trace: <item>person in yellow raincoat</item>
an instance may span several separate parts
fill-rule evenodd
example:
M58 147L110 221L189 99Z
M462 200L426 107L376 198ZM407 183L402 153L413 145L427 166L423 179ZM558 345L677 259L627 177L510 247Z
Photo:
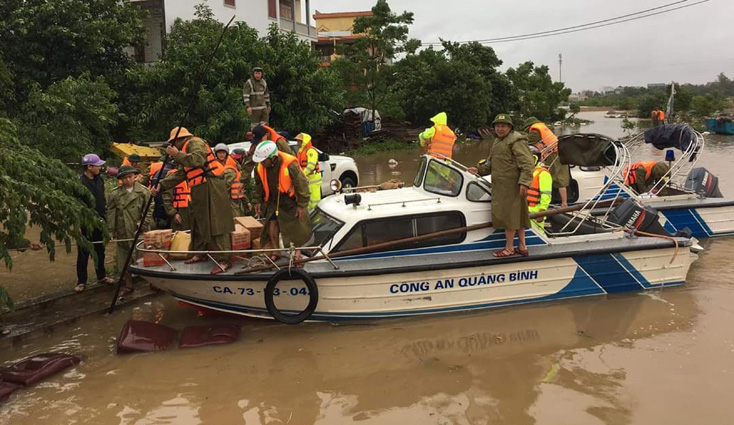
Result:
M447 126L447 113L441 112L430 119L434 124L432 127L428 128L419 135L420 146L426 147L426 153L440 159L446 158L451 159L456 136L454 132Z
M301 168L309 181L310 198L308 206L309 210L313 210L321 199L321 195L322 175L318 161L319 154L312 144L312 139L310 135L305 133L299 133L295 139L298 143L298 152L297 157Z
M534 157L535 161L535 167L533 171L533 179L527 193L528 213L534 213L546 211L550 205L552 194L553 183L551 174L544 164L540 159L542 155L538 148L531 146L530 150ZM544 226L545 222L545 217L535 218L530 220L531 226L543 234L545 234Z

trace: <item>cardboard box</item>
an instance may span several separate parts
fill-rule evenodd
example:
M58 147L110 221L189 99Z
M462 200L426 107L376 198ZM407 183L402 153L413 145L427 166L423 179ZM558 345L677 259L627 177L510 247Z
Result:
M163 258L158 255L158 253L154 253L144 252L143 255L143 266L146 267L160 266L166 264ZM168 259L168 254L163 254L166 259Z
M144 246L149 249L168 250L170 249L171 243L173 237L173 233L171 229L162 229L158 230L154 230L150 231L144 233Z
M245 227L250 232L251 236L251 240L254 239L259 238L262 232L263 228L263 224L261 223L253 217L247 216L241 217L235 217L234 219L235 225L239 225Z
M245 250L250 249L251 243L251 234L249 230L242 226L236 225L235 227L235 231L231 232L231 240L232 250Z

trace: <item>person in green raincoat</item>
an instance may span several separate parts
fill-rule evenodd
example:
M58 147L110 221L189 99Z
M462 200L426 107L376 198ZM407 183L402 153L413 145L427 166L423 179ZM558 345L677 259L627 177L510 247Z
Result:
M419 141L421 146L426 148L426 153L437 158L442 159L446 158L451 160L456 136L447 124L447 113L441 112L430 119L434 124L433 126L424 130L419 136Z
M297 247L302 246L311 238L311 224L307 209L310 198L309 183L298 163L298 159L291 155L278 151L276 144L270 141L266 141L259 144L253 155L253 161L258 164L255 171L255 188L253 194L253 203L256 214L266 218L264 225L265 230L262 234L260 242L262 247L279 248L279 233L282 233L284 245L288 247L291 242ZM296 251L295 256L296 260L300 259L300 251ZM279 255L272 255L270 258L277 259Z
M496 137L493 142L487 160L476 167L471 167L468 171L475 175L491 175L492 185L492 219L493 227L504 229L506 238L505 248L494 253L494 257L507 257L517 254L527 256L528 252L525 240L525 229L530 226L526 196L533 179L534 159L529 150L527 138L520 133L513 130L514 124L508 114L498 114L492 123ZM514 249L514 237L517 232L519 243L518 249Z
M211 245L217 251L229 251L231 247L231 232L235 229L226 184L221 176L225 168L217 161L211 148L206 141L192 135L186 128L171 130L169 142L174 142L166 148L167 154L174 159L179 168L177 172L168 174L153 191L154 196L158 191L171 189L186 179L189 184L191 200L189 207L189 222L192 232L192 251L207 251ZM228 253L211 253L218 264L210 273L217 274L232 268ZM208 260L204 254L196 254L184 262L189 264Z
M300 165L309 182L310 198L308 206L309 210L314 210L321 199L322 173L318 162L319 152L313 147L311 135L304 133L299 133L295 138L298 144L298 150L297 157Z
M150 190L135 180L140 173L135 167L125 165L119 168L118 178L123 183L112 190L107 202L106 220L112 239L124 240L133 238L143 216L144 209L151 195ZM132 242L119 240L116 244L116 261L118 270L122 271L129 252L132 248ZM133 291L131 275L127 271L124 276L125 286L119 296L126 295ZM143 231L148 230L152 221L152 209L148 208L148 213L144 218Z
M529 143L541 151L542 156L541 161L548 166L553 179L553 186L558 189L561 200L561 207L568 207L568 188L571 182L570 167L560 162L558 151L558 138L547 126L535 117L529 117L523 123L523 128L527 135Z

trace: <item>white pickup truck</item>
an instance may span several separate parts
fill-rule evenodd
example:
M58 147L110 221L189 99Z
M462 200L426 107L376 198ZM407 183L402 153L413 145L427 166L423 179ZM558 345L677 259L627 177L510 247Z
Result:
M352 158L345 156L325 154L318 149L321 158L325 156L325 161L319 161L320 168L322 173L322 196L326 196L334 193L331 184L332 180L337 180L341 182L342 187L356 187L359 183L359 172L356 162ZM247 142L241 142L228 145L230 152L238 148L242 149L248 152L252 142ZM289 145L294 152L297 152L297 143L294 141L289 141Z

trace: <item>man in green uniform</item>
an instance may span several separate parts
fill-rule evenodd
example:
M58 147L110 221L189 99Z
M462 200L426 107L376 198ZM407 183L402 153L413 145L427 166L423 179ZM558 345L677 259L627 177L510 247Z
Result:
M253 195L253 203L256 214L266 218L264 225L266 231L261 236L261 247L279 248L279 233L282 232L283 242L287 246L292 242L296 247L303 246L309 239L311 235L311 225L307 210L310 197L308 181L298 164L297 158L277 150L276 144L268 140L259 144L253 156L253 160L257 165L255 176L255 189ZM295 254L295 260L300 259L300 249ZM273 255L272 259L277 259L279 255Z
M552 178L551 174L541 160L542 154L540 150L534 146L530 146L530 150L535 160L535 168L533 171L533 180L527 194L527 200L529 213L534 213L543 212L547 210L550 204L552 195ZM541 217L530 220L532 227L539 231L540 233L545 234L544 223L545 225L545 217Z
M263 76L263 69L256 66L253 70L253 75L245 82L243 96L244 102L247 108L247 112L251 117L251 129L261 124L267 124L269 121L269 114L271 110L270 101L270 96L267 83Z
M231 233L234 229L232 213L229 203L229 196L225 182L221 176L225 169L218 162L206 141L192 135L186 128L173 128L168 142L174 142L167 147L166 151L179 167L177 172L168 174L158 187L153 189L153 194L173 188L184 180L188 180L191 198L189 209L190 226L192 231L192 247L194 251L207 251L210 245L215 247L217 251L229 251L231 247ZM216 253L211 255L218 264L212 271L213 275L232 268L228 253ZM208 260L204 254L197 254L187 260L187 264Z
M558 139L552 131L543 123L535 117L529 117L523 123L524 131L528 132L528 136L529 143L537 148L541 151L541 161L547 165L553 179L553 187L557 187L561 200L561 207L568 207L568 194L567 189L570 185L571 181L570 169L569 165L563 164L560 161L557 147L558 143Z
M141 173L135 168L127 165L119 168L118 177L123 183L111 191L107 204L106 218L111 237L122 240L133 238L142 218L144 221L144 230L149 229L152 219L152 209L148 209L148 214L143 218L144 209L151 195L150 191L136 180L136 176ZM122 271L129 252L132 248L132 243L127 241L117 241L116 255L117 269ZM126 295L133 291L131 275L127 271L124 277L125 285L119 296Z
M470 174L485 176L491 173L492 187L492 219L493 227L504 229L506 238L505 248L494 253L494 257L507 257L517 254L527 256L528 252L525 240L525 229L530 227L527 203L525 199L528 189L531 184L534 166L534 161L528 147L527 138L519 132L513 131L513 122L508 114L498 114L492 123L496 137L493 141L487 161L469 169ZM518 248L514 249L514 238L516 232L520 241Z
M218 161L225 169L222 175L225 181L230 198L230 202L232 210L233 217L239 217L244 214L243 201L246 202L244 198L244 190L242 190L241 175L239 165L229 154L229 149L227 145L220 143L215 146L214 151Z
M665 161L648 161L646 162L636 162L631 164L625 171L625 184L639 194L647 194L663 179L667 179L670 167Z

